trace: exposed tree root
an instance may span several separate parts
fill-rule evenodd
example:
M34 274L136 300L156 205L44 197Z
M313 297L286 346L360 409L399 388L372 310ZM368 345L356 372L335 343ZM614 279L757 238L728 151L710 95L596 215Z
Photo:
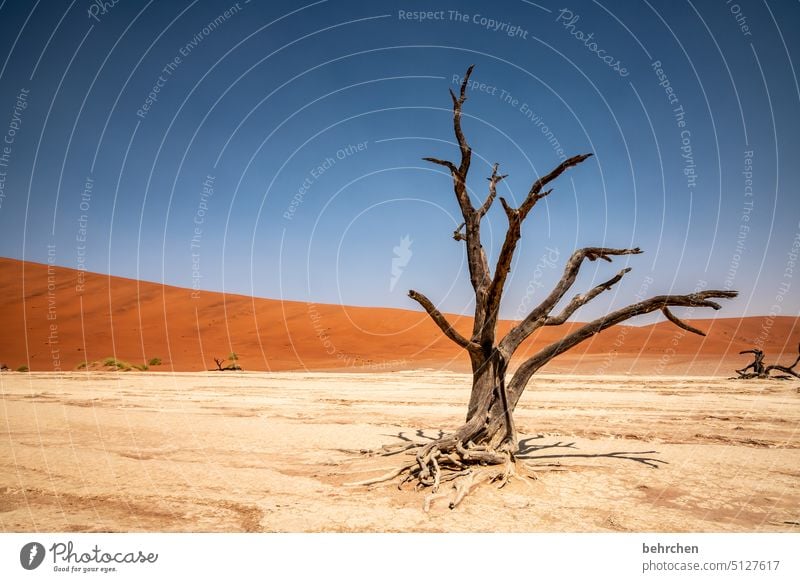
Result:
M656 457L657 451L619 451L607 453L579 453L537 454L543 449L555 447L574 448L574 443L535 446L530 444L531 439L523 439L514 452L509 441L503 441L496 450L486 445L476 445L471 441L464 443L457 438L458 432L433 439L423 434L417 434L429 442L416 442L412 448L406 442L398 447L386 446L377 455L387 456L396 454L399 449L414 458L403 465L379 476L347 485L352 486L376 485L397 479L397 488L401 489L408 484L413 485L415 491L428 491L424 499L423 510L428 513L435 502L443 499L451 510L459 506L467 496L483 483L495 484L500 490L515 478L528 487L532 487L531 480L537 480L537 474L547 467L561 468L560 463L531 463L525 461L567 458L604 458L634 461L655 469L667 462Z
M351 486L363 486L380 484L402 476L398 483L398 489L412 483L416 491L429 490L422 506L427 513L435 500L446 500L449 508L454 509L482 483L496 483L499 489L506 486L513 478L519 476L517 463L512 453L506 450L494 450L482 445L476 445L471 442L465 444L449 434L427 442L402 443L394 446L385 446L377 451L365 451L368 455L387 456L403 453L414 455L414 460L380 476L346 485Z
M413 465L407 465L393 470L381 476L374 478L352 483L346 483L345 486L366 486L380 483L394 479L413 466Z

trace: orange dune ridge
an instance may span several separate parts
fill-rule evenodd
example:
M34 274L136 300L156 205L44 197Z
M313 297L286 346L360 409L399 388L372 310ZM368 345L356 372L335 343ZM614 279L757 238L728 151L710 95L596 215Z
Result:
M306 370L379 371L427 368L467 370L470 363L465 353L446 338L423 311L340 306L266 299L204 291L195 294L189 289L83 272L81 291L78 270L0 258L0 315L4 324L0 341L0 361L14 369L25 364L35 371L72 371L84 362L95 362L110 357L140 365L158 357L163 364L149 368L155 371L197 371L215 368L213 357L223 358L236 351L245 370ZM731 374L750 360L737 352L760 344L767 355L766 364L794 359L800 337L800 317L756 317L690 321L709 334L703 339L665 322L644 326L618 326L605 331L551 362L544 371L598 374ZM529 339L515 361L562 336L573 324L541 329ZM450 320L466 336L472 325L469 317L451 315ZM514 322L500 322L501 333Z

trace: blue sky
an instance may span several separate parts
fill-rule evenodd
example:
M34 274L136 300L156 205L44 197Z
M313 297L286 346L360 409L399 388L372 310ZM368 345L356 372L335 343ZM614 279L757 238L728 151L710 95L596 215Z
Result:
M405 294L414 287L447 311L470 313L471 299L463 246L450 237L460 220L449 177L421 157L456 158L448 91L472 63L476 84L465 106L464 129L475 154L469 183L476 202L484 197L492 162L509 174L499 193L518 203L534 179L567 156L593 151L594 157L557 180L553 194L527 220L501 315L514 318L549 290L572 250L582 246L641 247L646 253L610 265L589 263L575 287L578 292L628 266L634 269L615 290L580 311L583 320L644 295L730 287L741 292L719 315L799 314L800 267L792 261L800 243L800 94L795 63L800 63L798 3L728 2L414 2L121 2L102 11L89 1L0 3L0 134L11 140L0 173L0 256L45 262L51 248L58 265L200 289L315 302L418 308ZM505 217L498 204L484 220L484 245L493 260L505 233Z

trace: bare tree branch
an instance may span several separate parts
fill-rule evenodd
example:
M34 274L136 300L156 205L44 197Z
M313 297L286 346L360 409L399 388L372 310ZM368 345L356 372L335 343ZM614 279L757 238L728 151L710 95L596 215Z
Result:
M534 181L523 203L516 209L511 208L505 200L501 200L509 222L505 239L499 255L492 280L487 293L486 316L482 332L482 341L493 341L500 303L518 241L521 237L521 225L538 201L549 195L553 190L541 191L544 187L562 174L568 169L581 163L593 154L589 153L571 157L564 161L550 173Z
M798 357L792 364L788 366L784 366L777 364L766 366L763 373L765 378L770 378L770 374L774 369L785 374L791 375L795 377L800 378L800 374L794 369L800 361L800 354Z
M791 367L786 367L777 364L765 367L765 373L767 378L780 378L775 376L768 376L774 370L800 378L800 374Z
M508 225L506 235L498 257L494 273L486 293L485 319L481 332L482 342L494 342L495 329L499 312L500 301L504 288L505 282L510 271L511 264L518 240L521 238L521 224L523 219L519 210L511 207L504 198L500 198L508 220Z
M692 333L703 336L707 336L705 332L688 324L675 316L667 307L663 307L662 311L666 318L675 325Z
M611 262L611 257L638 254L642 252L639 248L627 249L618 249L598 247L587 247L574 251L566 265L561 279L548 296L518 324L512 328L499 344L500 350L509 357L528 336L546 323L546 319L552 310L571 288L578 275L584 259L592 261L599 259ZM613 279L608 282L611 286L619 280ZM593 299L601 290L586 301Z
M467 256L471 282L476 294L476 316L475 320L476 328L483 318L479 314L482 310L486 294L485 289L489 286L490 278L487 260L481 245L480 232L480 219L471 203L467 189L466 182L471 160L471 149L464 135L461 124L462 112L462 107L467 98L466 91L474 65L468 68L462 82L458 97L451 89L450 93L453 104L453 126L456 139L458 143L461 155L461 160L458 168L451 162L435 158L422 158L427 161L447 167L452 174L454 192L463 216L465 227L465 234L461 234L460 229L456 230L453 235L456 240L466 240Z
M523 363L517 370L509 384L509 394L510 406L514 406L531 376L535 372L552 359L607 328L611 327L636 316L663 309L671 306L694 307L710 307L716 310L720 308L719 304L709 298L733 298L739 294L734 291L709 290L687 295L664 295L651 298L615 311L582 326L560 340L549 345Z
M507 217L510 220L512 216L514 216L517 211L512 207L511 207L505 199L506 198L500 197L500 200Z
M495 163L493 167L492 175L488 179L490 183L489 188L489 193L487 198L483 205L478 209L477 213L480 219L488 212L496 196L496 188L497 184L509 175L499 175L498 173L499 164Z
M497 173L499 165L494 163L492 175L488 179L490 183L488 196L482 206L478 209L476 213L479 220L483 218L491 207L492 204L496 196L496 185L509 175L498 175ZM462 231L466 225L466 222L462 222L453 233L453 238L457 241L466 241L467 237ZM424 158L430 161L430 158Z
M568 169L581 163L593 155L590 153L574 156L565 160L551 172L535 181L532 185L526 198L519 208L523 220L538 201L550 192L542 193L542 188L558 177Z
M631 268L625 268L612 278L600 284L593 288L587 293L575 295L568 305L556 316L547 316L543 325L550 326L561 325L567 321L570 316L582 306L589 302L603 292L610 289L613 285L620 281L624 275L631 271Z
M458 170L454 163L450 161L431 157L424 157L423 160L439 165L447 167L451 172L455 179L458 175Z
M413 290L409 290L408 295L422 306L445 335L460 346L468 350L481 350L479 345L466 339L450 324L444 316L433 304L426 296Z
M461 124L462 108L463 104L466 100L466 89L471 75L475 65L470 65L466 72L461 84L459 97L457 99L454 93L450 89L450 93L453 103L453 108L454 114L453 118L454 132L460 147L461 155L461 164L459 168L460 174L465 178L468 172L471 159L471 149L467 142L462 130Z
M453 123L454 133L460 149L461 159L459 166L449 161L430 157L423 158L423 160L444 166L450 169L453 178L454 190L466 223L470 215L474 213L474 208L471 203L466 188L466 181L471 161L471 148L468 143L461 127L462 107L467 98L466 90L474 65L470 65L461 84L460 93L458 97L450 89L450 93L453 103Z

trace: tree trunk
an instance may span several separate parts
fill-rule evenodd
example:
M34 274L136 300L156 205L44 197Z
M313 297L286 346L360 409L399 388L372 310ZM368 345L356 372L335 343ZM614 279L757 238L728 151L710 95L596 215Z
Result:
M505 381L507 369L507 360L495 349L489 356L483 353L472 356L473 376L473 384L465 423L456 431L455 436L462 442L485 447L489 450L513 452L516 448L516 437L512 414L514 409L509 406Z

